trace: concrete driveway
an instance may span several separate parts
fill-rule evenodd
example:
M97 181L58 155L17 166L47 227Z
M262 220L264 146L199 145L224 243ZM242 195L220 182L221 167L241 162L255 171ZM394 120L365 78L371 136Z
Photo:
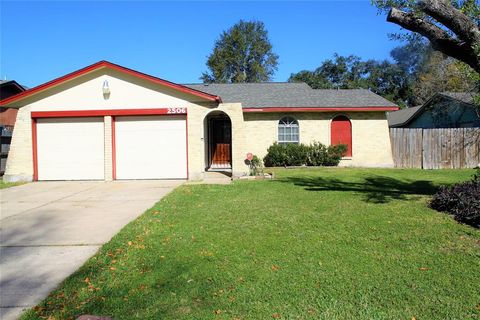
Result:
M144 212L183 181L117 181L113 182L38 182L1 190L0 241L0 318L4 320L17 318L22 311L37 304L64 279L76 270L106 242L110 240L121 228Z

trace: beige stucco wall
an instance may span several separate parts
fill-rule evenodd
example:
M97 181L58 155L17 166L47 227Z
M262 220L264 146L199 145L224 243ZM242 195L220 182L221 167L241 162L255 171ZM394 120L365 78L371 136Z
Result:
M171 89L128 75L108 69L102 69L65 83L55 88L50 89L47 93L41 93L22 103L31 106L31 111L50 111L83 110L122 109L142 109L176 107L186 107L191 102L202 102L199 98ZM102 87L105 80L107 79L111 93L107 100L103 97Z
M247 148L246 152L252 152L260 157L264 157L268 147L276 141L278 137L278 121L285 116L291 116L298 120L299 124L299 138L301 143L309 144L314 141L318 141L326 145L330 145L330 126L332 118L341 113L244 113L245 125L245 135L247 138ZM343 166L384 167L392 167L393 165L387 120L384 112L352 112L343 114L350 118L352 125L352 157L343 159L339 165Z

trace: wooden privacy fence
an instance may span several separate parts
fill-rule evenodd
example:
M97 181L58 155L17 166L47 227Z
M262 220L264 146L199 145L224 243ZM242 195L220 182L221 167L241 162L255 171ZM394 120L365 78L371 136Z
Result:
M390 128L390 136L393 156L395 167L404 168L440 169L447 168L475 168L480 162L480 128L460 128L428 129Z

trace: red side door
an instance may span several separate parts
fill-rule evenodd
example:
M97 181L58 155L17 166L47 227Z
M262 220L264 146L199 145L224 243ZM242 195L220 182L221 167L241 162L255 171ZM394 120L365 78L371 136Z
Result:
M332 121L331 126L331 145L346 144L348 147L345 156L350 157L352 156L352 132L351 123L349 119L345 116L340 116L335 117Z

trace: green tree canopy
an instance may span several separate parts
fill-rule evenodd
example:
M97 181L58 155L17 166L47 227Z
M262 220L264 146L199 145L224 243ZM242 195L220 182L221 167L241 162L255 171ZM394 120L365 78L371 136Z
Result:
M368 89L401 106L411 106L422 104L435 93L443 91L463 91L467 92L474 91L479 79L478 73L464 63L454 59L432 49L428 42L418 36L411 36L405 45L394 48L390 53L392 61L386 60L380 61L372 59L364 60L356 56L341 56L336 53L332 59L327 59L316 69L312 71L304 70L291 75L288 81L293 82L305 82L315 89L342 89L361 88Z
M347 89L362 88L369 89L378 94L400 105L406 105L410 96L409 83L410 79L408 72L409 64L403 68L398 64L390 62L386 60L382 61L370 60L363 61L360 57L352 55L348 56L342 56L335 54L333 58L324 61L316 70L312 71L303 70L290 76L288 82L304 82L316 89ZM398 53L400 56L400 49ZM407 57L407 55L401 55Z
M477 92L476 86L480 79L480 75L467 65L459 61L445 55L440 52L431 50L425 58L419 69L414 85L412 86L414 101L417 104L423 103L435 93L444 91L465 92Z
M232 83L269 81L274 73L277 69L278 57L272 50L272 46L269 40L267 31L263 22L257 21L245 21L241 20L228 30L223 32L220 37L215 43L214 48L207 61L208 71L203 73L200 79L206 83Z

